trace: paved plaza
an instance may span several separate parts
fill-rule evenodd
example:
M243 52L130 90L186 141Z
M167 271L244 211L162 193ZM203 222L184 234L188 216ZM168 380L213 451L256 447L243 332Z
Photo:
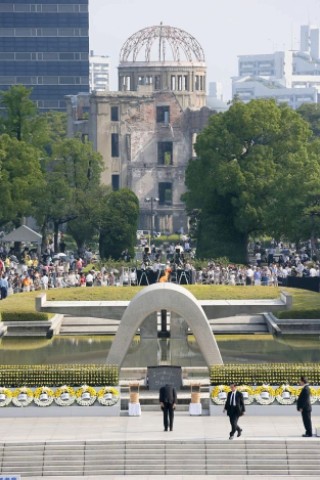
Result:
M91 440L112 441L157 440L191 440L216 439L227 440L229 431L229 419L221 413L221 416L189 416L188 412L177 412L173 432L164 432L162 426L162 413L158 411L143 411L141 417L130 417L126 416L114 417L98 417L86 416L85 407L83 417L57 417L44 418L29 417L17 418L9 416L15 412L11 408L7 410L7 416L0 419L0 437L2 441L11 442L78 441ZM301 436L303 429L300 415L290 416L250 416L250 406L246 415L240 419L240 424L243 429L243 440L272 440L287 439L291 441L302 441ZM188 476L186 470L186 475L164 476L168 480L173 479L177 480L219 478L229 479L256 478L282 478L284 477L252 476L248 477L238 476ZM147 479L151 477L138 475L140 476L99 476L99 480L117 478ZM320 416L313 416L313 428L320 426ZM307 443L312 442L320 442L318 437L302 439ZM94 477L73 477L58 477L62 480L69 478L85 480ZM27 477L34 480L45 480L54 477ZM298 477L290 476L290 479L307 477ZM236 437L233 442L237 442Z

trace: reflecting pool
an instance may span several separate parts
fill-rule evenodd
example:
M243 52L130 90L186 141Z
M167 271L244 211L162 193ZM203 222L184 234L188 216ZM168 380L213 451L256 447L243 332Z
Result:
M105 363L113 338L109 336L58 336L51 340L36 338L23 338L3 337L0 342L0 364L16 364L93 363ZM320 336L300 336L295 335L276 337L269 335L215 335L224 363L293 362L320 362ZM149 338L141 338L137 336L133 341L124 361L124 367L144 367L152 365L168 364L195 367L205 366L205 362L194 337L165 339Z

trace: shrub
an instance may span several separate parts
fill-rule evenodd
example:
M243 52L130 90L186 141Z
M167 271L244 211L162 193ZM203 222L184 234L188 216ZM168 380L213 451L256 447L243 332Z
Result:
M25 312L21 311L17 312L13 311L10 312L6 311L8 312L3 312L1 313L1 317L2 321L46 321L50 318L49 317L48 313L44 312Z
M232 364L211 366L210 371L210 377L211 385L230 384L232 381L238 384L257 385L267 384L276 385L280 385L287 383L293 385L298 383L301 375L306 376L311 384L316 385L320 384L320 364L308 363L303 364L275 363L267 363L265 364Z
M111 365L76 365L78 364L70 365L54 364L56 365L0 365L0 386L13 387L19 387L23 386L32 387L45 385L50 387L63 385L78 386L85 384L92 386L114 386L119 384L119 371L117 366Z

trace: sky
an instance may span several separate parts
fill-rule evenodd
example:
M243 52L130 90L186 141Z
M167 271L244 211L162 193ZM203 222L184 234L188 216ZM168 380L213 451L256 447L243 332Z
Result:
M297 50L299 47L300 25L312 24L320 26L320 0L89 0L90 30L90 49L99 55L109 55L111 62L111 90L117 90L117 69L120 51L127 38L139 30L149 26L162 24L180 28L186 31L195 37L204 49L207 67L207 80L222 82L225 102L231 98L231 77L237 75L238 55L268 53L289 49Z

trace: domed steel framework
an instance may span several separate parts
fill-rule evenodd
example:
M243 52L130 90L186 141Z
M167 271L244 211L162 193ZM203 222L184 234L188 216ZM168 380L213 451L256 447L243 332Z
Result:
M193 36L181 29L161 24L160 25L145 28L130 36L123 46L120 53L120 63L133 61L137 61L139 53L144 49L145 61L148 62L153 61L166 62L167 47L171 50L173 61L179 63L180 61L197 62L205 62L205 57L204 52L200 44ZM158 59L151 59L151 49L155 46L155 42L159 42L156 47L158 50ZM180 58L183 53L186 58Z

